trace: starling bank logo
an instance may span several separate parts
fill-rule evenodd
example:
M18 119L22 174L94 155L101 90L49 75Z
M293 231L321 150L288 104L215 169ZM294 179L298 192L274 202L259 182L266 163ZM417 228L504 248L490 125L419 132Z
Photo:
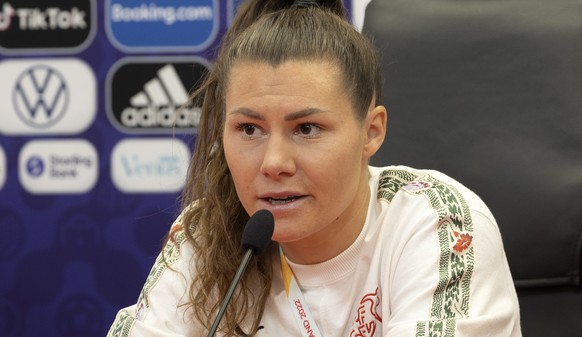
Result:
M111 155L111 174L114 185L121 191L127 193L174 193L179 191L183 188L190 158L190 152L185 144L179 139L128 139L120 141L114 148Z
M207 62L201 59L186 61L170 61L166 63L150 62L142 59L135 62L124 60L113 67L109 75L106 96L107 100L108 116L114 126L124 132L131 133L169 133L182 132L193 133L197 128L200 116L200 108L189 103L189 91L208 69Z
M30 194L76 194L88 192L96 184L98 173L98 159L97 152L94 146L85 140L37 140L27 143L23 148L19 156L19 176L21 184Z
M62 59L60 60L11 60L0 62L0 102L4 102L3 107L0 111L0 131L10 135L49 134L70 134L82 132L91 124L95 117L96 111L96 79L92 71L84 62L74 59Z

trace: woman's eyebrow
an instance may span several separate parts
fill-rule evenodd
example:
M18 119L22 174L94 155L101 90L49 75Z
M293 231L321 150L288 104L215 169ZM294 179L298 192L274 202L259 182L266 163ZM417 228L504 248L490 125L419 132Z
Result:
M316 108L307 108L289 114L284 117L285 121L291 121L295 120L315 114L326 112L326 110L324 110Z
M289 114L284 117L284 121L292 121L306 117L315 114L326 112L326 110L315 108L306 108ZM229 112L230 115L235 115L239 114L254 119L261 120L265 120L264 116L257 112L251 109L243 107L239 107Z
M251 109L243 107L239 107L229 112L229 115L243 115L250 118L260 120L264 120L263 116L257 112Z

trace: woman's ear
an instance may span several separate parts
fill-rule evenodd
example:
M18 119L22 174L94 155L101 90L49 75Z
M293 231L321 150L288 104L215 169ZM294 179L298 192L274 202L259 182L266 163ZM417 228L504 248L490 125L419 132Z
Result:
M366 118L366 122L365 123L367 139L364 145L364 154L368 159L372 157L378 150L381 146L384 140L386 132L387 122L387 111L385 107L380 105L370 109Z

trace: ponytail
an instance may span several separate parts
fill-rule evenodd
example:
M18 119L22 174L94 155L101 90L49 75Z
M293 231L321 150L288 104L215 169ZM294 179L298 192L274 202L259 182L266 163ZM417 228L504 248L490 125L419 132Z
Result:
M346 12L341 0L246 0L238 7L237 12L231 25L224 37L224 41L229 41L240 32L256 21L263 15L293 7L306 7L315 6L326 9L342 18L346 19Z

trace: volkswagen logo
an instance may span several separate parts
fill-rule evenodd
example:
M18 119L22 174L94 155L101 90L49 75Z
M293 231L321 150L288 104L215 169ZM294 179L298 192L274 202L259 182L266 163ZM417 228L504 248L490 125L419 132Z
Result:
M13 93L13 101L14 107L20 119L29 126L36 128L46 128L54 124L60 120L66 112L69 101L69 91L63 75L53 68L45 65L37 65L26 70L20 75L16 82Z

